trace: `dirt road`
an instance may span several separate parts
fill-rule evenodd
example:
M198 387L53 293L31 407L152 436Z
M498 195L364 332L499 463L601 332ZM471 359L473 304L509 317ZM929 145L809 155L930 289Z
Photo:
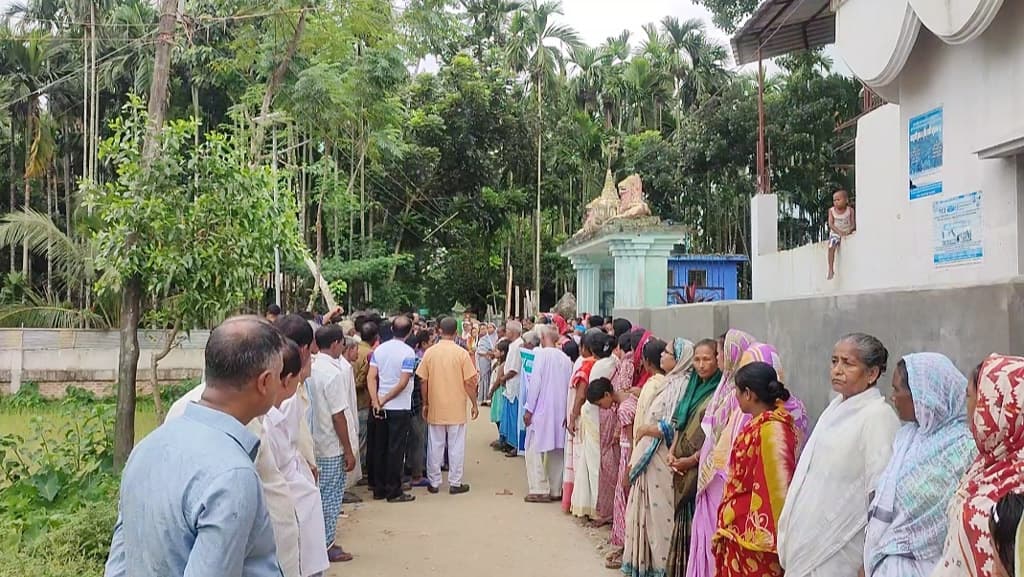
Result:
M450 496L445 484L438 495L429 495L425 489L413 489L418 500L404 505L369 500L357 505L345 505L346 518L339 522L339 538L345 549L355 556L354 562L333 565L328 577L424 577L436 575L446 577L531 577L540 575L558 577L617 577L619 573L604 568L602 553L598 547L604 536L582 526L562 513L558 504L527 504L522 500L527 491L523 458L508 459L487 446L495 438L496 430L483 413L478 421L471 423L468 431L465 481L472 486L469 494ZM366 499L368 495L361 487L357 493ZM512 495L497 495L507 489Z

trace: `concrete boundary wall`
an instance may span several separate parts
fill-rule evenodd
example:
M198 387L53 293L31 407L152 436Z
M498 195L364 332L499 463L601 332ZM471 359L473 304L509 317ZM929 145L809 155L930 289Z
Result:
M61 396L67 386L77 386L102 395L111 393L117 378L119 335L118 331L27 329L0 329L0 393L16 393L23 383L31 381L39 384L40 390L45 396ZM160 364L158 370L161 383L174 383L184 379L201 377L204 361L204 351L209 331L197 330L182 336L179 344ZM167 334L162 331L139 331L140 356L138 375L140 390L148 389L151 357L163 348Z
M889 371L882 381L882 392L889 394L891 375L899 359L908 353L930 351L944 353L952 359L964 374L968 375L975 365L992 352L1024 354L1024 278L1018 278L993 284L810 297L765 302L739 301L674 306L652 309L620 309L615 313L648 328L664 340L680 336L693 340L720 335L731 327L746 330L762 341L777 346L782 357L785 383L801 398L816 418L832 397L829 374L832 346L842 335L852 332L867 332L881 339L890 352Z

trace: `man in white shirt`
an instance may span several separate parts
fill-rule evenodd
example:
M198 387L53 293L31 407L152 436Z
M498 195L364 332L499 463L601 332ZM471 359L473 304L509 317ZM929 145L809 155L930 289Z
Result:
M336 364L334 354L340 356L344 340L344 333L340 326L332 324L320 328L316 334L316 343L320 351L314 356L311 375L307 382L312 410L312 433L317 463L320 474L319 482L326 527L326 544L331 562L348 561L353 558L336 543L336 528L344 494L346 473L354 470L357 460L352 448L347 413L349 406L348 386L341 371Z
M404 315L393 319L391 328L392 338L378 346L370 356L367 383L375 422L371 429L370 449L374 473L374 500L386 499L391 503L401 503L413 501L415 497L402 491L402 477L411 424L412 379L417 359L415 351L404 342L412 330L412 320Z
M357 408L357 395L353 362L358 356L357 342L349 336L345 336L340 347L333 347L322 352L331 357L342 375L346 393L348 406L345 410L345 414L349 432L349 438L352 445L353 453L356 453L357 461L355 468L346 475L346 489L352 487L361 479L363 474L360 461L362 457L355 443L360 436L359 419ZM349 498L347 494L344 501L349 502Z
M522 335L523 325L517 321L509 321L506 325L506 335L510 341L508 353L504 365L504 372L498 384L505 386L505 410L502 416L501 425L501 431L511 448L505 456L516 457L524 448L525 435L524 426L519 417L519 402L521 373L523 372L521 350L523 343Z

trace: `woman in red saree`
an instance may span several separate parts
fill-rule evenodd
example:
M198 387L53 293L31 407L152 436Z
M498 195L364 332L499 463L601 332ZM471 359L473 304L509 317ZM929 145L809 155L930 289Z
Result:
M793 417L783 405L790 395L770 364L755 361L738 370L735 376L736 394L741 410L752 417L737 436L730 458L730 467L718 516L717 529L712 540L716 577L781 577L784 573L777 553L777 524L796 467L799 433Z

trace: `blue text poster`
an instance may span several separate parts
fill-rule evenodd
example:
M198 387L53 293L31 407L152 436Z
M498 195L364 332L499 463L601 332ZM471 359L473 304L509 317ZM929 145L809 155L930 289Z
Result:
M940 267L981 262L983 257L982 220L981 205L983 195L980 191L944 200L938 200L933 203L934 245L933 263L936 267Z
M943 164L943 109L940 107L911 119L909 125L909 194L911 200L943 193L943 184L941 176Z

